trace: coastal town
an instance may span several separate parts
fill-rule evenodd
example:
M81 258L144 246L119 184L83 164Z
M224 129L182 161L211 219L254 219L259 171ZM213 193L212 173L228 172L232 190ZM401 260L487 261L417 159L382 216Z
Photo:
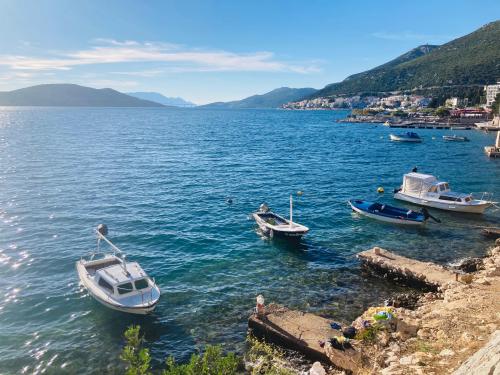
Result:
M352 114L345 119L340 121L344 122L371 123L386 123L393 126L402 127L410 126L414 124L433 124L443 127L448 127L452 125L458 126L479 127L475 124L484 124L483 128L489 120L493 120L490 131L500 127L494 118L498 113L498 103L500 103L500 79L496 84L486 85L482 88L479 103L474 103L467 97L460 97L452 96L448 97L441 103L434 97L410 93L394 92L377 95L362 95L331 97L322 97L283 104L282 108L288 110L329 110L348 109L352 110Z

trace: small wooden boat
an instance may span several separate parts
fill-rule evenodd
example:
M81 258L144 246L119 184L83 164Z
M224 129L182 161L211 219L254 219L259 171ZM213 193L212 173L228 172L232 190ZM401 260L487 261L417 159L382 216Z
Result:
M450 135L445 135L441 138L446 141L461 142L468 142L469 140L468 138L464 136Z
M431 215L427 211L417 212L405 208L401 208L380 203L357 199L355 200L350 200L349 203L353 211L365 216L388 223L419 226L425 224L425 223ZM439 221L438 219L433 218L434 220Z
M108 228L102 224L97 227L97 249L87 259L83 258L76 262L76 267L81 283L96 300L107 307L119 311L136 314L146 314L154 310L160 297L160 291L154 280L147 275L137 262L127 262L122 251L113 244L106 237ZM101 239L112 247L113 253L101 253L100 248ZM98 254L102 255L96 258Z
M422 142L422 138L416 133L414 132L406 132L408 133L400 134L390 134L390 137L391 141L402 142L407 142L418 143Z
M265 204L261 204L259 211L253 213L253 217L263 234L272 238L278 236L282 237L299 239L309 231L309 228L303 225L293 222L293 205L292 196L290 196L290 219L288 220L281 216L270 211L269 207Z

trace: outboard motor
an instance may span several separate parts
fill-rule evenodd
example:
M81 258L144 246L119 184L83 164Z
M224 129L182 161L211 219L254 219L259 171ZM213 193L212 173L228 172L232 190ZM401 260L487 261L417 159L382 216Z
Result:
M421 210L421 212L424 216L425 220L429 220L427 219L432 218L435 222L440 223L441 223L441 220L436 218L430 214L428 210L424 207Z
M269 211L269 208L267 204L266 203L262 203L259 207L260 212L261 212L265 213Z
M108 233L108 229L107 225L103 224L99 224L97 228L97 230L101 235L106 236Z

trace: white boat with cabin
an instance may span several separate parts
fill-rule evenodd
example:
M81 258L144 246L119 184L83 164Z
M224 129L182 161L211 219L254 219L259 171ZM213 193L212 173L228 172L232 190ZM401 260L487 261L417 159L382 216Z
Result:
M486 208L490 207L494 202L482 199L476 199L470 194L460 193L451 191L448 182L440 181L432 175L413 172L404 175L403 180L403 185L394 191L394 198L420 205L451 211L469 213L476 213L480 214L484 212Z
M102 304L112 309L133 314L147 314L154 310L160 298L160 291L154 280L150 278L137 262L127 262L123 252L105 237L108 233L106 225L100 224L97 229L97 249L87 258L82 257L76 264L77 272L81 282L93 298ZM111 253L103 253L100 248L101 240L106 242L112 249Z
M253 213L253 217L263 234L272 238L278 236L282 237L299 239L309 231L309 228L293 221L293 202L291 194L290 197L290 219L288 220L281 216L270 211L269 207L265 204L261 204L259 211Z

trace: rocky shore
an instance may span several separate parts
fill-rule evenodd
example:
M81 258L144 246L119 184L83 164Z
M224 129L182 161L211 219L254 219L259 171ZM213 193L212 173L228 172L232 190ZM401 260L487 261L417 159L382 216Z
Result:
M252 316L249 323L266 339L279 345L298 350L307 356L313 351L314 357L309 359L322 361L316 364L307 374L377 374L390 375L423 374L435 375L446 374L466 375L483 374L500 374L500 239L484 258L474 259L474 266L469 268L469 261L463 269L474 272L464 273L441 284L434 291L388 301L388 306L375 306L368 309L352 323L330 328L332 320L286 309L270 311L267 316ZM342 336L345 327L354 327L357 333L349 340Z
M483 260L482 269L461 278L462 282L456 283L452 282L439 288L437 292L424 294L420 301L421 305L414 310L395 308L395 316L411 329L405 335L397 330L390 333L384 332L380 333L374 344L365 346L365 352L373 354L371 372L387 375L395 374L500 374L500 244L497 240L497 246L489 250L487 255ZM483 347L487 347L491 340L494 349L480 353L477 362L473 356Z

